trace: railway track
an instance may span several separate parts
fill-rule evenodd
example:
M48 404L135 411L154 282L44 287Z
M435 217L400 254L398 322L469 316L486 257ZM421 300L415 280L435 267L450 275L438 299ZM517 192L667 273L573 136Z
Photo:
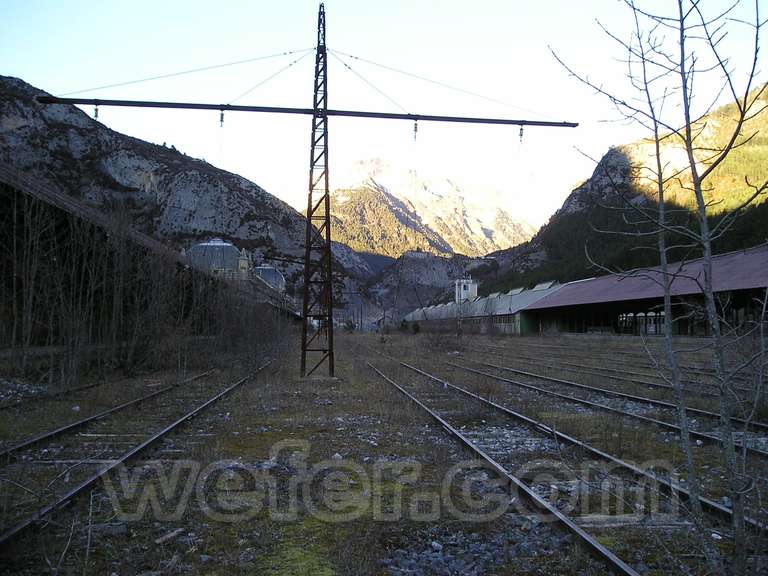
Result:
M515 348L514 352L519 353L521 348L526 349L530 352L531 349L553 351L564 357L574 357L578 360L582 359L583 355L604 360L612 364L620 364L629 368L633 368L650 372L646 376L653 375L657 368L650 362L647 353L623 349L613 349L609 347L602 350L597 350L593 347L586 347L578 345L563 345L536 343L525 341L515 342ZM684 372L715 379L715 370L699 365L681 362L679 367ZM749 376L742 373L736 373L731 376L731 380L749 382ZM687 380L688 383L700 384L700 381ZM499 347L510 352L514 350L504 347Z
M516 491L534 505L539 511L552 516L569 532L582 542L595 557L603 561L620 574L627 576L640 576L637 572L607 548L601 544L565 514L540 495L525 482L510 471L503 461L497 460L492 454L485 450L466 434L461 432L443 417L438 410L434 409L434 405L445 401L446 395L439 396L433 395L423 401L389 377L372 364L368 363L369 367L373 369L382 379L391 385L427 414L438 422L446 432L458 441L475 455L486 462L499 476L507 481L511 492Z
M565 362L558 359L555 364L549 364L538 358L521 355L516 352L498 347L487 347L487 349L477 348L469 348L474 351L489 354L495 354L507 358L513 354L515 359L529 364L591 376L606 378L614 381L669 391L675 390L671 385L623 376L617 376L612 374L625 374L647 376L646 374L609 368L601 368L580 364ZM713 398L718 396L717 392L683 386L684 391ZM598 371L610 372L604 375ZM705 384L707 388L715 385Z
M79 422L37 436L6 450L0 474L0 487L3 491L0 503L0 547L36 525L94 485L103 476L116 467L158 444L161 440L214 403L235 391L248 380L249 375L223 388L215 381L206 381L209 372L194 381L172 386ZM151 408L139 412L135 408L151 403ZM268 361L258 369L257 373L269 365Z
M548 391L494 374L482 374L475 370L474 375L481 378L472 385L477 392L488 388L481 381L495 382L505 385L503 389L494 388L494 393L509 406L525 406L524 411L526 415L546 421L551 427L560 429L597 444L605 451L638 461L661 458L669 462L681 463L683 456L677 441L670 438L669 433L679 438L679 428L673 424L665 423L638 414L624 415L620 409L606 409L569 396ZM719 439L715 436L707 438L700 433L692 434L690 447L696 467L702 493L712 501L724 502L729 506L730 489L726 481L724 455L718 447ZM768 476L768 461L764 450L750 447L746 452L749 457L744 459L746 477L750 477L753 488L745 497L745 509L757 512L765 509L761 500L767 488ZM555 397L571 405L553 404L546 397ZM600 413L616 416L606 420ZM470 369L464 373L473 374L474 369ZM739 459L743 450L739 449Z
M175 388L195 381L211 374L212 369L192 377L152 392L142 396L117 405L93 415L42 433L26 439L0 450L0 458L6 457L10 454L47 440L50 440L65 433L72 432L87 425L130 408L135 407L144 402L171 391Z
M404 362L388 357L392 361L422 376L433 384L428 390L424 386L399 384L373 365L368 364L384 380L394 387L422 410L438 421L447 432L490 466L500 477L506 479L512 491L529 501L544 514L554 517L567 530L579 539L595 557L600 558L613 570L622 574L637 574L634 568L601 543L578 524L575 518L568 516L558 505L559 501L552 502L552 493L545 499L525 473L517 476L516 471L523 469L531 457L545 455L557 461L563 456L557 447L559 442L563 442L600 460L619 467L623 472L632 477L650 479L672 492L689 496L685 489L667 480L612 456L573 437L557 431L540 422ZM497 442L489 428L489 415L478 421L457 411L457 396L468 397L509 420L522 423L532 435L538 438L538 453L534 456L530 454L518 454L503 442ZM722 519L728 519L731 511L716 502L703 498L702 503L705 508ZM546 439L557 439L553 447L545 448ZM691 526L685 526L680 537L685 538Z
M580 404L596 410L615 414L659 427L680 434L680 427L675 424L643 415L582 398L554 391L530 384L507 378L448 361L447 365L474 374L516 386L573 403ZM715 444L720 444L720 438L712 434L693 430L689 430L690 436L700 441ZM747 445L742 447L750 454L764 458L768 458L768 451ZM539 376L532 375L535 379Z
M590 371L597 371L593 374L611 378L620 381L632 382L662 389L671 388L668 384L652 381L647 379L664 380L670 376L667 371L660 375L659 369L653 366L642 366L624 361L618 356L603 358L605 362L615 366L623 366L623 368L612 368L603 366L583 364L584 356L574 356L582 362L576 362L569 360L575 358L571 353L561 356L550 356L547 360L554 360L558 367L573 367L583 373ZM683 377L681 381L686 391L714 397L718 395L719 386L715 383ZM487 349L496 351L501 354L511 355L523 361L545 364L545 360L539 356L531 356L518 349L512 349L500 346L484 345ZM748 393L752 392L751 387L737 384L745 382L743 375L738 375L729 381L732 390ZM680 366L683 376L691 371ZM707 378L714 378L713 374L708 373ZM585 351L585 355L595 356Z
M675 399L675 388L668 384L662 384L641 380L602 374L588 370L569 368L560 364L549 364L536 360L521 360L518 355L511 356L494 351L488 351L482 348L468 348L472 351L487 355L497 356L507 361L518 362L526 367L532 365L539 369L573 373L579 375L611 381L619 382L618 387L623 389L606 388L554 377L536 372L529 369L524 370L516 367L495 365L490 363L477 362L490 367L533 377L602 394L634 401L638 401L663 408L672 408L676 406L671 400ZM700 407L690 406L686 407L686 411L691 414L697 414L702 416L719 418L719 414L711 410L707 410L701 407L712 403L718 398L719 394L693 390L684 386L682 391L692 393L686 396L687 401ZM646 387L661 391L664 395L659 398L652 398L635 393L626 392L625 386L630 384L641 388ZM768 430L768 424L750 420L748 425L757 430ZM752 406L752 398L741 398L740 404L745 412ZM747 421L738 417L732 417L730 421L744 425Z
M632 402L636 402L674 411L678 407L673 403L664 401L593 386L510 367L489 363L474 361L475 363L498 370L518 374L524 376L586 391L592 393L624 399ZM757 430L768 432L768 423L745 419L737 417L731 417L732 422ZM687 414L719 420L720 415L716 412L690 407L684 407Z
M689 499L691 494L685 487L665 477L650 473L607 452L573 436L565 433L533 417L517 412L493 399L483 397L477 393L451 383L447 380L439 377L401 360L383 353L375 352L380 356L425 377L435 383L458 392L517 419L546 432L559 440L582 448L597 458L605 460L619 466L637 477L642 477L656 482L670 493L678 493ZM718 516L730 519L732 515L731 509L716 501L701 495L699 501L704 509ZM754 528L765 530L768 526L756 519L747 519L747 523Z
M588 365L558 360L557 367L561 369L567 369L575 372L610 378L614 380L642 384L652 387L670 388L669 384L661 385L657 382L635 378L627 378L626 375L647 378L655 378L661 381L669 377L666 375L662 376L658 374L638 372L630 370ZM718 385L682 378L683 390L702 395L717 396ZM515 355L522 360L531 363L538 363L542 360L535 357L520 355ZM730 389L749 393L753 391L747 387L732 385ZM711 392L700 389L709 388ZM616 373L624 376L615 376Z

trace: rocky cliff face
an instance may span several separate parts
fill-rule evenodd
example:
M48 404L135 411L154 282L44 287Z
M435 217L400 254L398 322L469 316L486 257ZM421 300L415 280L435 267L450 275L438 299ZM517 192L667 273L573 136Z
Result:
M210 233L244 241L252 247L294 249L301 240L304 218L286 204L245 179L170 149L152 144L114 132L71 105L39 105L34 98L44 93L17 79L0 76L0 158L66 190L70 194L86 200L107 210L124 209L130 213L136 226L160 238L182 245L186 239Z
M530 241L509 250L493 253L499 265L501 280L494 288L503 289L515 284L529 284L548 279L569 280L586 277L600 272L589 260L617 270L658 264L654 235L632 236L616 232L653 232L653 227L634 207L652 209L657 201L655 144L653 140L641 140L611 148L601 159L590 178L575 188L560 208ZM761 183L768 180L768 95L763 95L756 105L757 112L745 124L737 146L709 176L704 194L711 222L716 222L722 213L734 210L752 197L753 189L748 183ZM660 151L666 186L667 218L674 218L677 225L691 226L690 210L695 210L695 198L691 190L687 154L679 138L667 137L662 140ZM735 105L731 104L714 110L699 121L694 130L698 149L694 155L701 174L711 162L714 151L722 148L729 140L736 115ZM716 252L740 249L765 241L765 225L768 214L767 194L755 199L724 237L718 239L714 247ZM671 259L689 257L685 252L673 253ZM670 238L672 245L680 239Z
M369 290L374 300L387 310L387 314L396 322L405 314L416 308L430 304L435 300L450 297L453 292L453 281L467 274L475 274L488 264L481 258L470 258L459 255L448 257L440 256L424 252L406 252L391 265L375 276L369 283Z
M252 182L170 148L154 145L110 130L74 106L39 104L34 98L45 93L16 78L0 76L0 159L65 192L88 202L103 211L127 216L136 228L179 250L210 236L224 238L252 252L258 263L263 256L302 257L306 221L302 215ZM337 260L354 276L367 278L372 272L365 261L344 245L333 245ZM301 277L299 265L269 260L271 264L282 269L289 279L295 281Z
M409 250L420 250L436 254L448 255L452 253L451 246L436 232L424 224L413 208L400 200L384 188L373 182L356 188L336 190L332 195L332 212L334 237L357 251L372 254L379 254L395 258Z
M425 179L413 171L398 171L372 163L364 175L362 184L349 188L337 190L333 196L333 210L335 221L335 237L359 252L376 253L396 258L410 250L420 250L438 255L464 254L470 256L481 256L490 252L517 245L531 238L535 230L527 223L514 220L502 207L469 201L470 193L447 179Z
M595 168L591 177L573 189L561 207L539 231L528 241L510 249L495 252L490 255L497 260L500 270L509 273L525 272L539 267L549 259L547 248L549 244L548 239L565 221L579 219L583 216L587 218L590 213L601 205L616 205L617 189L628 198L642 198L635 190L635 172L633 168L631 150L627 147L617 147L609 150L603 157Z
M561 207L551 218L555 219L560 215L583 212L600 203L609 204L615 204L616 190L620 190L630 195L633 182L632 158L629 147L619 147L611 149L605 154L596 167L591 177L575 188L566 199Z

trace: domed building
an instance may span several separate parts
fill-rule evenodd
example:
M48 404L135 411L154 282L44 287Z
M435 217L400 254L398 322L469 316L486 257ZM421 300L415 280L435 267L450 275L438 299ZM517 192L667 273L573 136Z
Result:
M253 271L254 275L258 276L273 288L281 293L285 292L286 281L282 273L274 267L266 265L261 265L254 268Z
M221 239L215 238L206 242L194 245L187 251L186 255L195 268L231 279L247 279L251 268L251 260L245 249L239 250L232 244Z

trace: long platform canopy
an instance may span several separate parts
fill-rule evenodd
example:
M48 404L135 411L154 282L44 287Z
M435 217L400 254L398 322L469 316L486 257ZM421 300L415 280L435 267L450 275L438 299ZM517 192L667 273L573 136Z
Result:
M659 267L644 269L638 269L618 275L606 275L587 280L572 282L563 285L561 289L528 306L527 310L634 300L663 298L662 274ZM751 248L714 256L712 262L714 292L755 289L768 287L768 243ZM682 296L702 293L704 279L703 258L673 263L669 264L669 272L675 275L671 287L671 295Z

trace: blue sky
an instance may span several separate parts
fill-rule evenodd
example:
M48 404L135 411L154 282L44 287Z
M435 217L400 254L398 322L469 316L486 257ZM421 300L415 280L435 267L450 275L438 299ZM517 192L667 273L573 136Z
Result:
M548 48L552 46L577 69L618 90L625 85L620 54L595 24L596 19L623 35L631 24L630 15L619 0L518 2L508 0L371 2L359 0L327 0L329 49L351 54L503 101L506 106L446 89L355 60L346 60L351 67L390 98L385 98L332 57L329 68L329 100L331 107L399 112L393 100L408 112L580 121L579 129L528 128L520 145L517 128L422 124L415 143L411 123L334 118L330 124L332 184L346 184L355 161L377 158L431 175L450 177L478 196L501 202L516 215L540 225L558 207L576 182L589 176L594 164L576 149L598 158L611 146L641 136L637 128L607 121L616 117L608 103L575 81L556 63ZM105 1L3 0L0 4L0 74L16 76L53 94L315 46L317 2L304 0L266 1ZM180 150L247 177L297 207L303 207L307 177L309 118L230 113L219 128L218 113L101 109L98 119L115 130L154 142L173 144ZM302 55L294 54L203 73L81 94L85 96L227 103ZM311 53L237 103L310 107L313 57Z

